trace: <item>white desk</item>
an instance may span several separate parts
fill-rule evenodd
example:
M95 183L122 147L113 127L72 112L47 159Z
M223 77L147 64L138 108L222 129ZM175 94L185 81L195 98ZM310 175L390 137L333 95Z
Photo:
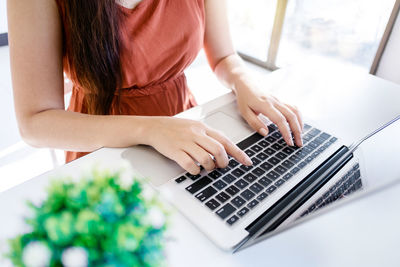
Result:
M194 227L178 213L174 214L167 249L168 260L171 266L349 266L400 266L400 231L398 225L400 225L400 185L366 199L358 201L276 235L252 247L233 255L219 250ZM297 104L306 116L326 129L350 142L363 135L400 113L400 86L387 82L375 77L349 69L323 71L316 69L301 70L292 68L285 71L278 71L261 79L262 83L283 99ZM4 240L21 232L23 228L22 217L26 212L25 199L38 201L44 197L43 189L53 177L61 177L67 175L79 175L88 170L97 162L102 165L118 163L126 149L102 149L85 157L35 178L0 195L0 254L5 248ZM391 146L387 143L388 136L383 135L364 146L368 172L380 178L380 182L386 182L400 176L400 159L397 155L400 150L400 140L393 138ZM213 108L233 95L225 95L215 101L189 111L182 116L195 118L205 110ZM394 127L389 136L400 135L400 127ZM6 261L0 259L0 266L9 266ZM383 156L377 156L377 150L383 151Z

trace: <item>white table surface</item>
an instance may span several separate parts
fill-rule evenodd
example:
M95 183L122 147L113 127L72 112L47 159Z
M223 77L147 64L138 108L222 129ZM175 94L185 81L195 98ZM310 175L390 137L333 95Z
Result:
M170 266L333 266L400 266L400 230L398 226L400 222L400 186L392 186L390 189L356 201L315 218L276 235L258 244L232 255L217 248L190 223L177 212L173 212L166 252ZM349 143L371 131L400 113L400 86L394 84L345 66L322 70L317 66L313 68L293 68L278 71L267 76L259 78L261 84L284 100L298 105L305 116L333 134L341 137ZM0 255L6 248L5 240L16 235L25 229L21 218L26 214L25 200L40 201L44 196L44 189L50 179L66 176L78 176L88 171L96 164L101 167L118 165L126 149L101 149L87 156L49 172L34 178L25 183L0 194ZM389 130L363 145L367 172L377 178L376 186L388 183L400 177L400 140L400 128L399 123ZM191 116L203 110L214 106L232 96L226 95L202 107L198 107L185 114ZM0 266L10 266L7 261L0 258Z

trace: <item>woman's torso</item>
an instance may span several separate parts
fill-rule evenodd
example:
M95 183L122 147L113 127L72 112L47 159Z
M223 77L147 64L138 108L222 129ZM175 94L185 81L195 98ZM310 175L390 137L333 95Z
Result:
M193 62L203 45L205 21L204 6L204 0L143 0L131 10L120 5L124 17L122 21L120 34L122 42L120 57L122 76L122 89L115 91L115 97L110 110L110 115L121 114L125 115L162 116L171 116L197 105L187 85L183 70ZM68 110L83 113L87 113L84 90L74 85ZM67 162L88 153L78 152L66 152L66 158ZM73 69L68 69L68 65L64 64L66 75L72 77ZM66 54L63 61L66 63Z

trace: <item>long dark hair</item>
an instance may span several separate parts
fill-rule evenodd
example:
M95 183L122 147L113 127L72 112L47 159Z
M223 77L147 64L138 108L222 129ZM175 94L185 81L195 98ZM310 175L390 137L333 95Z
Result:
M119 27L122 17L121 10L115 0L62 0L65 12L64 22L68 38L67 44L65 46L68 63L77 83L85 90L85 98L88 111L89 114L109 114L115 91L121 86L120 45Z

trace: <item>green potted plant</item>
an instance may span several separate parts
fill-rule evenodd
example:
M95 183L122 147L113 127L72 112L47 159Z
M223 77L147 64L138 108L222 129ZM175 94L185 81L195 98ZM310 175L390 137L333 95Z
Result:
M160 202L150 191L143 189L140 181L120 172L98 171L93 171L90 176L75 182L71 179L54 179L47 190L47 198L41 203L36 205L31 202L27 203L32 211L32 215L24 219L32 230L10 240L10 249L7 256L15 266L65 266L69 267L92 266L111 266L115 267L132 266L161 266L164 262L163 248L166 225L165 211Z

